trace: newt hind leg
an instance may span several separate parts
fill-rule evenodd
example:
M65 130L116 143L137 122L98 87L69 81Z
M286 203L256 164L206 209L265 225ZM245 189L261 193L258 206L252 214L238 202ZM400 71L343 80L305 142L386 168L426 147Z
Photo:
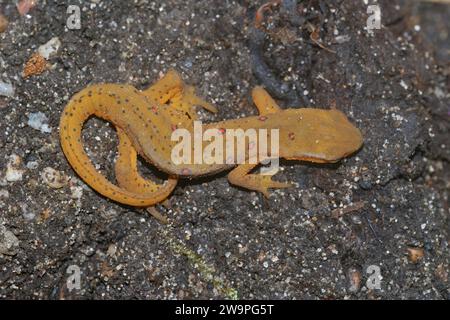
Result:
M174 108L182 115L188 114L190 120L196 120L197 116L195 106L199 106L213 113L217 112L217 108L196 95L194 87L186 85L182 80L180 75L175 70L171 69L158 81L147 89L141 92L142 94L162 104L168 104L169 106Z
M164 76L155 83L145 90L141 91L141 94L149 98L154 101L164 104L168 102L172 98L179 93L181 87L182 89L184 85L180 75L174 70L170 69Z
M241 164L229 173L228 178L229 182L234 185L239 186L251 190L258 191L262 193L268 198L270 194L268 190L270 188L276 189L292 187L293 185L290 183L285 183L272 180L273 175L251 174L249 173L259 164Z
M139 174L137 166L137 153L126 134L119 128L117 129L119 140L118 152L119 154L115 167L115 171L116 179L120 187L126 190L134 193L147 195L151 197L156 194L161 193L165 193L166 197L161 203L166 206L168 202L168 197L175 187L178 181L176 178L170 177L168 179L163 185L154 183L152 180L145 179ZM168 222L167 218L158 211L154 206L146 207L146 211L163 224L167 224Z
M150 180L144 178L139 174L137 166L137 153L128 137L121 129L117 128L117 131L119 139L118 153L119 155L115 165L115 175L119 186L124 189L131 192L151 196L155 194L167 193L166 199L176 186L178 180L173 177L169 177L167 181L163 184L157 184Z
M195 94L195 88L192 86L185 85L177 96L170 100L170 105L176 108L189 113L191 117L196 115L194 106L199 106L213 113L217 113L217 108L203 99L199 97Z

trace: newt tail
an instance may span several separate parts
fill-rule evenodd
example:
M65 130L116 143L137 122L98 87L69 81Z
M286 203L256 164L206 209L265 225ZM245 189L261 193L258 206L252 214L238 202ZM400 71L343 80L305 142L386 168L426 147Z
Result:
M125 167L130 169L129 175L143 182L142 187L139 192L130 191L123 188L117 186L112 183L102 175L98 173L85 151L83 147L81 138L83 123L91 116L96 116L105 120L109 120L99 102L101 98L95 96L99 92L92 90L88 87L80 92L69 102L64 111L60 121L60 139L62 148L65 155L72 167L81 178L90 186L99 193L113 200L123 204L139 207L145 207L154 205L166 199L174 189L177 183L177 178L169 178L164 184L160 185L155 184L138 176L136 165L136 153L132 147L127 137L119 127L117 130L120 142L119 147L119 158L116 165L116 170L124 170Z

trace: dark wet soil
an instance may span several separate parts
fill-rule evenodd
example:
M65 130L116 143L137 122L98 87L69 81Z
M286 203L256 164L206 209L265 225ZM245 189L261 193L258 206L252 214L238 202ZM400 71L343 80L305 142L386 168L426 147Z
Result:
M381 29L367 30L367 5L362 1L288 1L271 9L258 30L254 25L255 12L265 1L201 1L197 0L137 1L69 1L81 7L81 30L69 30L66 26L68 1L41 1L23 17L12 2L0 0L0 12L10 21L6 31L0 34L0 83L11 83L15 90L12 97L0 96L0 298L80 299L269 298L280 299L448 299L450 151L450 67L449 60L450 5L408 1L379 1L382 17ZM258 194L230 186L225 175L179 184L170 200L171 208L158 207L171 221L167 226L138 210L109 201L85 185L72 170L60 148L58 134L59 116L72 95L92 82L122 82L145 88L171 67L181 72L186 82L198 88L198 93L218 106L218 114L201 113L205 122L257 114L249 96L252 86L265 85L284 107L309 106L321 108L335 107L345 112L364 134L364 146L357 155L332 165L285 162L276 179L294 181L299 187L275 191L268 200ZM112 178L117 140L112 126L94 118L88 122L84 134L86 149L101 172ZM57 53L49 59L50 70L24 79L21 70L36 50L56 36L62 44ZM50 131L29 126L28 118L39 111L47 117ZM72 265L81 271L79 289L66 286ZM45 178L50 166L61 185ZM380 269L380 287L374 286L373 270Z

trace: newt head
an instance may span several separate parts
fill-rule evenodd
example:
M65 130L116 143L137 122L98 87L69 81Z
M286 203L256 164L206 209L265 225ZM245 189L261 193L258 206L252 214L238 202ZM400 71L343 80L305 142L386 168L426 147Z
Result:
M348 119L344 113L336 109L329 110L308 108L303 108L299 109L288 109L282 112L280 116L280 123L282 123L280 134L280 155L284 158L294 160L299 160L323 163L336 162L352 154L361 148L363 142L363 138L360 130L353 125Z

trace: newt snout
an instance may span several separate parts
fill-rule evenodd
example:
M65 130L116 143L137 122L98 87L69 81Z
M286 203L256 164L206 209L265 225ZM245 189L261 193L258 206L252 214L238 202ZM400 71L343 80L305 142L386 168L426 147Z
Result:
M336 162L345 157L352 154L361 148L363 141L362 135L359 129L353 125L341 111L334 109L329 110L308 108L301 108L299 109L287 109L282 117L285 118L280 139L280 143L282 156L288 159L308 161L320 163L331 162ZM284 137L292 138L283 140Z

